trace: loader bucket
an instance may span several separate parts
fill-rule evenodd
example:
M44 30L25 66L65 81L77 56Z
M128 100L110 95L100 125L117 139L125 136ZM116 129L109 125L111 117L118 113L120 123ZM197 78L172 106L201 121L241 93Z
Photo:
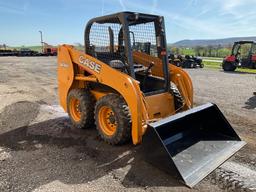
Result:
M215 104L207 103L207 104L194 108L160 120L156 122L148 124L148 128L146 133L143 138L141 149L146 160L161 169L175 176L175 169L186 185L192 187L205 177L245 145L245 142L241 140L224 116Z

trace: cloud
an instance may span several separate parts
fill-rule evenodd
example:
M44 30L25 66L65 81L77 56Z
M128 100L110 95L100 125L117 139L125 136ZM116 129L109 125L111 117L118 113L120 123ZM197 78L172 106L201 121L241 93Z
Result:
M158 0L153 0L152 7L150 12L152 15L155 11L158 5Z
M168 20L178 28L184 31L184 34L188 35L187 37L182 34L177 34L176 37L184 38L192 38L190 37L199 38L205 37L210 38L221 38L235 36L244 36L255 35L256 27L253 23L255 22L256 16L256 12L252 10L245 9L246 6L255 5L255 1L251 0L224 0L214 0L210 1L206 0L202 0L199 5L197 0L190 0L185 4L180 6L185 8L179 9L171 8L173 7L165 8L169 6L166 3L166 7L159 5L159 7L157 6L155 1L141 4L143 3L132 1L126 1L126 8L131 10L142 11L149 10L153 13L165 16ZM174 27L168 27L167 25L167 29L171 29Z
M123 11L127 10L126 9L125 4L124 6L123 0L119 0L119 4L121 5Z
M231 15L238 19L245 18L243 17L247 15L248 10L253 9L254 12L255 1L256 0L224 0L226 1L221 0L217 0L218 4L220 5L219 7L221 15ZM254 6L250 6L250 5L254 5Z
M197 0L190 0L186 1L186 3L183 9L183 11L186 11L192 7L190 6L197 6Z
M203 20L199 20L198 18L194 17L190 17L183 15L185 14L176 13L172 11L165 11L162 9L154 7L156 8L154 9L156 13L162 15L166 17L172 22L174 23L181 28L188 30L194 31L203 32L210 34L218 35L222 35L224 34L223 30L217 30L215 29L220 27L214 24L210 24ZM136 4L129 1L129 4L127 4L127 7L133 8L134 7L143 7L143 9L149 10L154 6L153 4L141 5L137 3ZM189 3L190 5L195 4L198 2L195 0L190 0ZM206 13L207 10L203 11Z
M105 4L105 0L102 0L102 4L101 13L102 17L104 14Z
M27 8L27 5L26 7L24 3L23 6L20 7L19 5L19 7L11 5L1 3L0 6L0 10L3 12L15 14L24 14L26 12Z
M33 22L32 20L37 20L41 18L47 19L49 18L51 22L47 22L46 28L55 31L57 28L53 21L52 16L62 17L63 21L58 22L58 25L65 26L73 25L78 27L73 31L79 31L81 26L82 20L86 19L86 20L96 16L116 12L121 10L139 12L150 13L158 15L162 15L165 17L168 41L175 41L183 39L220 38L235 36L251 36L255 35L256 25L254 25L256 18L256 11L254 10L256 5L256 0L190 0L182 1L174 0L170 1L150 0L78 0L71 1L63 0L57 0L51 3L50 0L43 1L40 5L32 0L0 1L0 12L1 16L7 18L12 15L17 17L25 15L34 19L28 21L26 19L23 21L31 26L39 25L37 21ZM66 38L69 42L74 37L70 38L70 33L68 33ZM65 20L71 20L70 18L74 19L75 22L70 23ZM71 17L65 13L73 14ZM58 36L57 40L63 38ZM21 21L12 21L18 23ZM26 29L20 29L18 32ZM56 14L57 10L60 14Z
M243 1L239 0L224 0L226 1L222 1L223 9L223 10L228 11L232 11L235 7L236 9L239 5L243 4Z

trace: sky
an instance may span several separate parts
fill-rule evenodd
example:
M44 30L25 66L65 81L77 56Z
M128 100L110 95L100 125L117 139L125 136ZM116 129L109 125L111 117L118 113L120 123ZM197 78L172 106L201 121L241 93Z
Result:
M162 0L7 0L0 0L0 44L4 43L10 46L33 45L40 45L40 37L39 30L43 31L43 37L45 42L55 45L65 43L70 44L79 43L83 43L83 34L86 23L90 18L122 11L130 11L155 14L164 16L168 43L172 43L184 39L214 39L231 37L256 36L256 0Z

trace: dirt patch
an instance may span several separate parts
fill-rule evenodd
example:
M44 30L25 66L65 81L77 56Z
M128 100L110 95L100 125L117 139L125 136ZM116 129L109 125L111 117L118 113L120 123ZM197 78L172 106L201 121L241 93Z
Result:
M1 128L0 133L5 133L3 132L8 131L18 127L26 126L36 118L39 111L39 105L35 103L27 101L19 101L21 102L17 102L5 107L3 110L0 114L0 126Z
M256 96L255 95L251 97L245 102L245 104L244 108L249 109L256 110Z
M138 147L135 147L130 144L122 147L114 147L106 144L102 141L98 137L95 129L81 130L73 129L68 119L60 118L38 123L33 125L16 129L0 135L0 146L10 150L10 158L5 159L0 166L1 170L4 170L6 183L2 185L5 187L3 191L32 191L50 183L57 181L61 182L68 188L72 185L76 185L79 190L79 185L88 186L92 189L98 188L103 183L98 181L105 177L104 181L113 182L120 183L112 189L119 191L125 188L131 190L135 187L139 190L155 189L161 191L171 187L173 191L179 191L180 187L184 191L189 191L175 178L166 174L143 161L137 151ZM203 182L195 188L199 189L205 186Z

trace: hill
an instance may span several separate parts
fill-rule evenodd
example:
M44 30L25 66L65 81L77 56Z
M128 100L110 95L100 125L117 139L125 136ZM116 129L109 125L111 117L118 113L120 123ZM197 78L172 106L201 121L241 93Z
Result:
M256 36L252 36L254 37L236 37L221 39L210 39L192 40L186 39L188 40L183 40L173 43L172 46L183 47L188 47L203 46L203 47L211 45L212 46L216 46L220 45L226 47L224 46L232 45L235 41L246 40L252 40L256 41Z

